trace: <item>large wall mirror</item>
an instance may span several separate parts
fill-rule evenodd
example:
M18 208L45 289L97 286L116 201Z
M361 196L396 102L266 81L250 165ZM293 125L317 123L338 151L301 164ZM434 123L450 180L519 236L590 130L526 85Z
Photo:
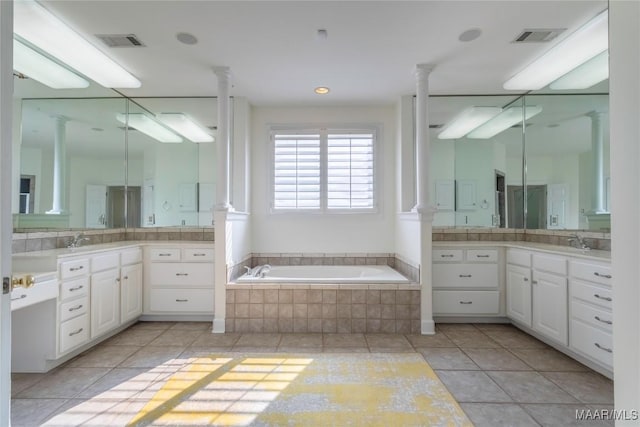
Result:
M215 98L146 98L131 100L123 98L75 98L71 99L23 99L21 105L21 138L19 148L19 179L14 179L19 187L19 201L14 204L14 226L15 230L32 229L67 229L178 226L208 226L212 224L212 206L214 198L214 144L217 115Z
M433 156L431 178L433 183L432 201L438 210L434 220L434 226L521 228L534 229L584 229L602 231L610 231L610 197L608 121L608 94L556 94L540 93L520 97L498 96L430 97L430 134ZM486 121L485 117L495 117L480 127L473 120Z

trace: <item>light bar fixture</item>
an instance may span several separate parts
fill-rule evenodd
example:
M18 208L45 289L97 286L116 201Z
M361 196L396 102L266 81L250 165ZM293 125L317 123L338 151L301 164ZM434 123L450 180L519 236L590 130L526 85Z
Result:
M537 59L504 83L503 88L509 90L537 90L541 89L580 65L606 50L608 46L608 11L605 10L587 23L554 46Z
M466 109L444 126L443 130L438 135L438 139L456 139L461 138L474 129L488 121L499 114L503 110L498 107L478 107L474 106Z
M54 89L64 89L85 88L89 86L89 82L64 67L32 49L14 38L13 43L13 69L24 75Z
M14 33L43 51L105 87L112 88L137 88L141 86L141 82L131 74L42 6L33 0L23 0L14 2Z
M165 125L195 143L204 143L213 142L214 138L201 126L182 113L163 113L156 116Z
M128 116L128 123L126 114L117 114L116 117L118 121L133 128L163 143L179 143L184 142L182 138L147 115L142 113L130 113Z
M506 109L492 119L475 129L467 135L467 138L478 139L488 139L494 136L518 123L522 123L523 119L523 107L515 106ZM525 121L538 114L542 111L542 107L538 106L525 106Z
M561 77L557 80L550 84L550 89L555 90L587 89L602 81L606 80L609 76L608 55L608 50L588 61Z

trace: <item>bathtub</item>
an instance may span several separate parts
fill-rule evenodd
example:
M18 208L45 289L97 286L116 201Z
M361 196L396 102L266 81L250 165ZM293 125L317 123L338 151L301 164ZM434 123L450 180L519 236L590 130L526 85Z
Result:
M409 283L409 280L391 267L384 265L321 265L297 266L272 266L270 271L263 277L256 277L245 275L241 276L236 279L236 283L303 283L307 284L320 283L329 283L333 284L348 283Z

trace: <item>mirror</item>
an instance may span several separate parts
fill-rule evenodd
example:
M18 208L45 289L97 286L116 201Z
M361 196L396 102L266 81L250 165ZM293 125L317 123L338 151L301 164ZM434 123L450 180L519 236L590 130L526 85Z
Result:
M21 137L19 153L20 174L15 185L19 188L19 200L14 205L14 229L101 228L176 226L206 226L212 224L212 208L214 197L215 146L213 137L217 115L215 98L145 98L133 100L122 98L76 98L72 99L23 99L21 111ZM175 113L170 118L189 118L203 127L207 142L196 143L170 130L169 125L158 126L180 138L180 143L163 143L141 131L142 126L134 120L146 118L157 125L159 113Z

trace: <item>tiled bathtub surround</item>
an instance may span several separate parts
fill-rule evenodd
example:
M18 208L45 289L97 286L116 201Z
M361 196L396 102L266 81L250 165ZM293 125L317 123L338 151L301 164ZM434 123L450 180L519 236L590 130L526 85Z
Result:
M313 286L276 284L262 285L235 284L227 286L226 299L226 332L290 332L301 333L312 332L335 333L420 333L420 292L417 285L358 285L354 286L318 285Z
M12 248L12 253L19 253L61 248L65 248L73 236L81 232L90 240L83 245L89 245L125 241L154 241L177 240L200 241L214 241L214 233L213 228L207 227L202 228L198 227L153 227L155 228L110 229L84 230L35 230L31 229L17 230L13 233Z

